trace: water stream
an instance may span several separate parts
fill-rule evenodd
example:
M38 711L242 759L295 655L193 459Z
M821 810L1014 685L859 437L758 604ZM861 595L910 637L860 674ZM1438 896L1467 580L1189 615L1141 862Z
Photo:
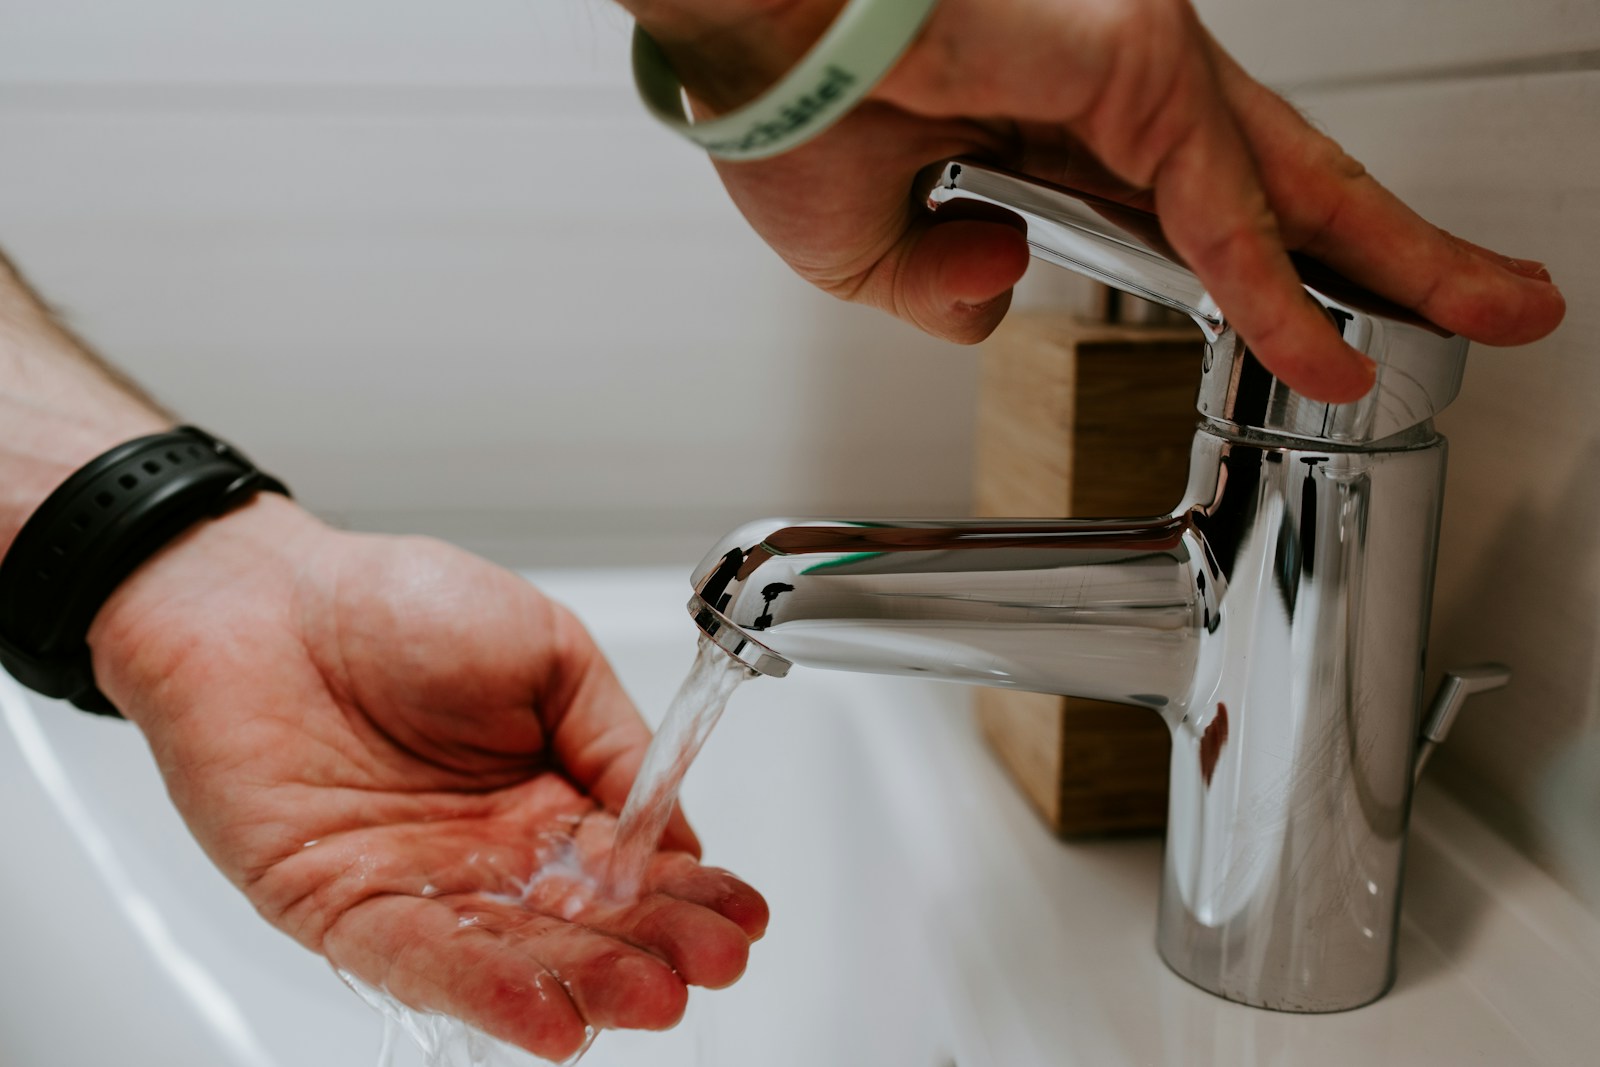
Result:
M615 902L630 902L638 897L647 869L673 811L684 776L722 714L734 689L752 674L743 665L702 635L693 667L671 703L648 750L620 817L605 888L608 896Z
M567 919L601 894L610 907L630 903L638 898L664 831L672 815L684 777L741 681L754 676L740 663L702 636L693 666L672 701L648 749L618 823L610 859L604 871L586 870L570 836L563 843L546 834L531 844L543 861L517 898L485 893L496 901L527 904L546 883L555 882L568 888L567 902L558 909ZM408 1039L421 1051L423 1067L525 1067L546 1062L482 1033L453 1017L414 1010L342 971L339 977L385 1020L377 1067L395 1067L402 1042ZM586 1043L566 1064L576 1063L592 1044L596 1032L590 1026Z

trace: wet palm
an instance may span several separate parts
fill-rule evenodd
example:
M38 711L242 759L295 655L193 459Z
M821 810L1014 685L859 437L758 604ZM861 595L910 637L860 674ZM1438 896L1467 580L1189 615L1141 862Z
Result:
M198 530L139 572L102 612L92 636L99 675L108 693L146 733L179 809L210 856L270 921L336 965L416 1008L453 1014L503 1039L557 1059L579 1047L586 1026L664 1028L680 1018L688 984L719 986L737 979L767 917L759 894L724 872L698 865L694 835L677 815L639 901L621 907L596 898L587 875L602 870L616 818L648 742L648 732L594 644L573 617L512 574L438 543L335 534L279 498L262 498L247 510Z

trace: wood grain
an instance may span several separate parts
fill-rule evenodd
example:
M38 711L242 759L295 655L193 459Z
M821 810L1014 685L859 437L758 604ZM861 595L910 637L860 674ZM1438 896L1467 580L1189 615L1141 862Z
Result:
M1013 314L984 349L978 422L976 501L979 515L998 517L1132 517L1164 513L1178 501L1184 488L1200 365L1200 343L1193 329L1110 325L1044 312ZM1166 726L1148 709L1033 693L987 689L979 691L978 716L984 735L1046 822L1064 837L1144 831L1164 826L1169 741Z

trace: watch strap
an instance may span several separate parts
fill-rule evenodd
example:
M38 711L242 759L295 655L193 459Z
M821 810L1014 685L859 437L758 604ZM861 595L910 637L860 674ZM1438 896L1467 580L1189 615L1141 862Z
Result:
M69 476L27 520L0 564L0 663L21 683L47 696L66 699L82 709L108 715L120 714L95 684L86 635L97 613L111 593L142 563L192 525L238 506L264 490L290 495L282 482L260 471L238 449L194 426L134 439L108 451Z

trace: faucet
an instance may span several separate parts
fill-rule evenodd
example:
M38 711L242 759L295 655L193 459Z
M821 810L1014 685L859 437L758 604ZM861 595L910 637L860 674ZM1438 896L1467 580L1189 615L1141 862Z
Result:
M913 675L1113 701L1158 711L1172 731L1169 815L1156 945L1167 965L1191 983L1234 1002L1290 1012L1334 1012L1378 1000L1393 983L1407 820L1416 777L1468 694L1506 684L1510 672L1494 663L1451 673L1424 722L1421 694L1447 446L1430 421L1458 394L1468 343L1308 262L1297 262L1306 291L1350 344L1377 362L1376 385L1359 401L1331 405L1296 394L1270 373L1229 326L1197 278L1164 245L1155 216L964 159L935 166L924 179L928 209L967 201L1006 208L1024 219L1033 255L1191 316L1206 339L1187 489L1171 513L1153 518L963 520L902 522L767 520L741 526L714 548L695 572L689 610L702 632L757 673L782 677L792 666Z

